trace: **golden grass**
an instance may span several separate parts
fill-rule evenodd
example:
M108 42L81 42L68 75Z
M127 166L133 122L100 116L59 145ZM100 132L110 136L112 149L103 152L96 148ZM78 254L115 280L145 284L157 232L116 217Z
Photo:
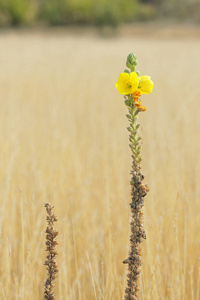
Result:
M85 300L91 299L122 300L126 277L126 266L121 263L127 256L129 241L130 166L131 162L128 141L126 110L123 99L114 87L119 74L124 68L127 54L134 50L139 60L138 68L143 75L151 75L155 85L154 93L142 97L142 102L147 108L146 112L140 114L143 140L143 172L146 176L145 181L151 189L145 200L144 216L147 239L142 245L144 262L142 270L141 291L141 299L200 300L199 252L200 241L199 202L200 192L198 183L200 179L199 132L200 124L199 87L200 51L200 41L193 39L166 39L130 37L119 37L107 39L86 35L27 33L12 32L0 34L0 146L1 181L0 190L0 243L1 247L0 264L0 299L14 300L18 299L31 300L43 299L43 286L46 273L44 264L45 256L45 215L44 202L51 202L55 207L54 211L59 220L55 227L59 231L58 242L58 255L59 275L56 285L56 300Z

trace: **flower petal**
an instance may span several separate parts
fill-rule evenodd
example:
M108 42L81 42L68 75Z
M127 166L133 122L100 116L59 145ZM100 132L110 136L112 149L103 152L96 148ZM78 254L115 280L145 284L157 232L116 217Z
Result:
M116 83L116 87L120 94L127 94L130 92L128 91L127 90L127 82L129 82L130 75L127 73L121 73L119 76L118 81Z
M132 84L132 89L133 89L132 93L133 93L137 90L139 82L139 78L136 72L131 72L130 75L130 81Z
M154 85L150 77L148 76L141 76L140 79L140 84L139 82L140 87L139 89L142 94L147 94L151 93Z
M125 81L129 81L130 75L131 74L129 74L125 72L126 73L121 73L119 76L118 81L124 82Z

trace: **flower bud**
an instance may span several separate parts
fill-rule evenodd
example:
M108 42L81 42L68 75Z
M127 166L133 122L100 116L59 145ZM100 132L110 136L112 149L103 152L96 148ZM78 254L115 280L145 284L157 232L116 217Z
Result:
M147 108L144 106L140 106L139 109L140 112L142 112L146 111Z
M126 73L130 74L130 71L126 69L125 68L124 73ZM139 75L138 74L138 76L139 76Z
M134 53L130 53L127 58L126 65L127 67L131 69L132 73L135 69L135 65L136 66L138 62L137 63L137 59Z
M141 103L138 101L134 101L134 103L137 108L141 107Z

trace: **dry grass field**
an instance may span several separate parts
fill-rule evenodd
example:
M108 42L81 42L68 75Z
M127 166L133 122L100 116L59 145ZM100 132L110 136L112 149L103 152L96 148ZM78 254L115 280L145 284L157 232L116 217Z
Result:
M147 240L142 243L143 259L141 282L141 300L200 300L200 212L199 208L200 192L199 184L200 178L200 81L200 40L194 37L181 35L180 37L140 35L123 35L107 38L90 34L80 34L54 30L45 32L22 32L12 31L0 33L0 183L0 300L43 300L43 286L46 274L44 263L45 257L45 237L46 217L44 202L50 202L55 206L54 213L59 217L55 227L59 232L58 258L59 274L55 288L56 300L122 300L126 281L126 266L121 263L127 257L129 241L130 166L131 162L127 130L126 109L122 97L114 87L119 74L124 70L126 57L132 50L138 56L140 75L150 75L155 83L153 94L142 97L143 105L147 106L147 111L140 114L143 142L143 169L150 191L145 199L144 215Z

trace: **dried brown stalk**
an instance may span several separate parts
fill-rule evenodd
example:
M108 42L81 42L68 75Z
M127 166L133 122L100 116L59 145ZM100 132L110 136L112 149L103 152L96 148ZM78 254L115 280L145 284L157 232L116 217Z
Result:
M45 265L47 266L47 278L44 285L45 286L44 297L45 300L55 300L55 295L53 289L57 275L58 271L57 263L56 263L55 259L58 254L55 248L58 243L55 239L58 234L58 232L54 230L54 223L58 220L56 216L53 214L53 210L54 206L50 205L49 203L45 203L45 207L47 212L47 218L46 218L48 225L45 232L46 232L46 251L48 251L48 255L46 256L46 260L44 264Z
M129 257L122 263L127 263L128 265L127 286L125 290L125 294L124 299L127 300L134 300L138 299L139 295L139 280L141 269L142 262L141 255L141 249L140 244L144 238L146 240L146 235L143 226L143 217L142 208L144 204L144 197L148 191L148 186L143 184L142 181L144 177L140 171L141 167L136 161L135 156L132 156L133 160L133 164L131 173L132 175L131 184L131 188L132 202L130 203L131 209L131 224L130 222L131 229L130 244L130 248Z

